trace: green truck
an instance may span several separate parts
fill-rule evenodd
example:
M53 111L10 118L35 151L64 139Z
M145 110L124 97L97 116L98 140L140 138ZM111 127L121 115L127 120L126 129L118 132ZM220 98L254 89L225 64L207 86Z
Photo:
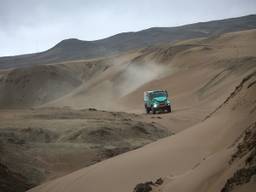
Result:
M154 115L157 111L164 111L171 112L171 103L169 99L168 98L168 92L165 90L150 90L152 91L148 91L144 92L144 104L147 115L151 110Z

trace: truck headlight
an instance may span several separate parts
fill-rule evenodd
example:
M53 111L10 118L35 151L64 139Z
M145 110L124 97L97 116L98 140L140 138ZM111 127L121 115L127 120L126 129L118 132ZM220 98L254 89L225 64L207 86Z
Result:
M168 99L167 101L167 105L170 105L170 101Z
M157 103L154 103L153 106L155 108L158 106Z

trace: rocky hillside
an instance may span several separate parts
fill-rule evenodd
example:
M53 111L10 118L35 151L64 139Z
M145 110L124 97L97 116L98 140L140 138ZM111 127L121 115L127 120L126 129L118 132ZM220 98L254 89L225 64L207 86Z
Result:
M172 135L170 131L164 129L157 123L149 123L141 121L140 115L123 113L99 111L95 109L81 110L74 110L67 108L43 108L45 109L15 110L5 110L0 111L0 154L0 192L11 191L19 192L37 185L45 181L62 176L71 172L125 152L136 149L144 145L164 137ZM16 189L12 190L13 185L16 184Z
M22 192L27 190L32 187L32 185L28 183L24 177L20 174L18 174L10 170L4 165L0 163L0 191L3 192Z

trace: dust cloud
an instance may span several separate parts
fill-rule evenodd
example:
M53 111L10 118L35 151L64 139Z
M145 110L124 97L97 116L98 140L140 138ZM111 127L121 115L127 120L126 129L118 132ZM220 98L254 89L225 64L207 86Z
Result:
M171 69L167 66L165 66L151 62L152 63L146 63L140 64L134 63L130 63L126 68L120 75L115 83L117 84L116 89L120 96L124 96L134 91L140 87L141 86L153 80L155 80L163 77L170 73Z
M169 65L164 65L153 62L142 62L138 63L134 62L125 63L119 64L121 63L115 62L109 69L105 71L100 75L90 80L91 81L79 88L79 91L53 103L49 103L48 106L71 106L74 108L94 108L106 110L120 110L120 105L119 101L125 96L131 93L148 82L159 79L166 76L166 75L170 75L173 70Z

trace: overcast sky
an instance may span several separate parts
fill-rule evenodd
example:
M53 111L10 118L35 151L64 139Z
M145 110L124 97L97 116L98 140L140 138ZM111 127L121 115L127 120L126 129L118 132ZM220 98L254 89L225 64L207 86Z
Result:
M94 40L107 37L121 32L142 30L151 27L167 27L180 25L202 21L206 21L241 16L256 13L256 0L0 0L0 56L14 55L27 53L31 53L45 50L53 46L61 40L69 38L76 38L84 40Z

